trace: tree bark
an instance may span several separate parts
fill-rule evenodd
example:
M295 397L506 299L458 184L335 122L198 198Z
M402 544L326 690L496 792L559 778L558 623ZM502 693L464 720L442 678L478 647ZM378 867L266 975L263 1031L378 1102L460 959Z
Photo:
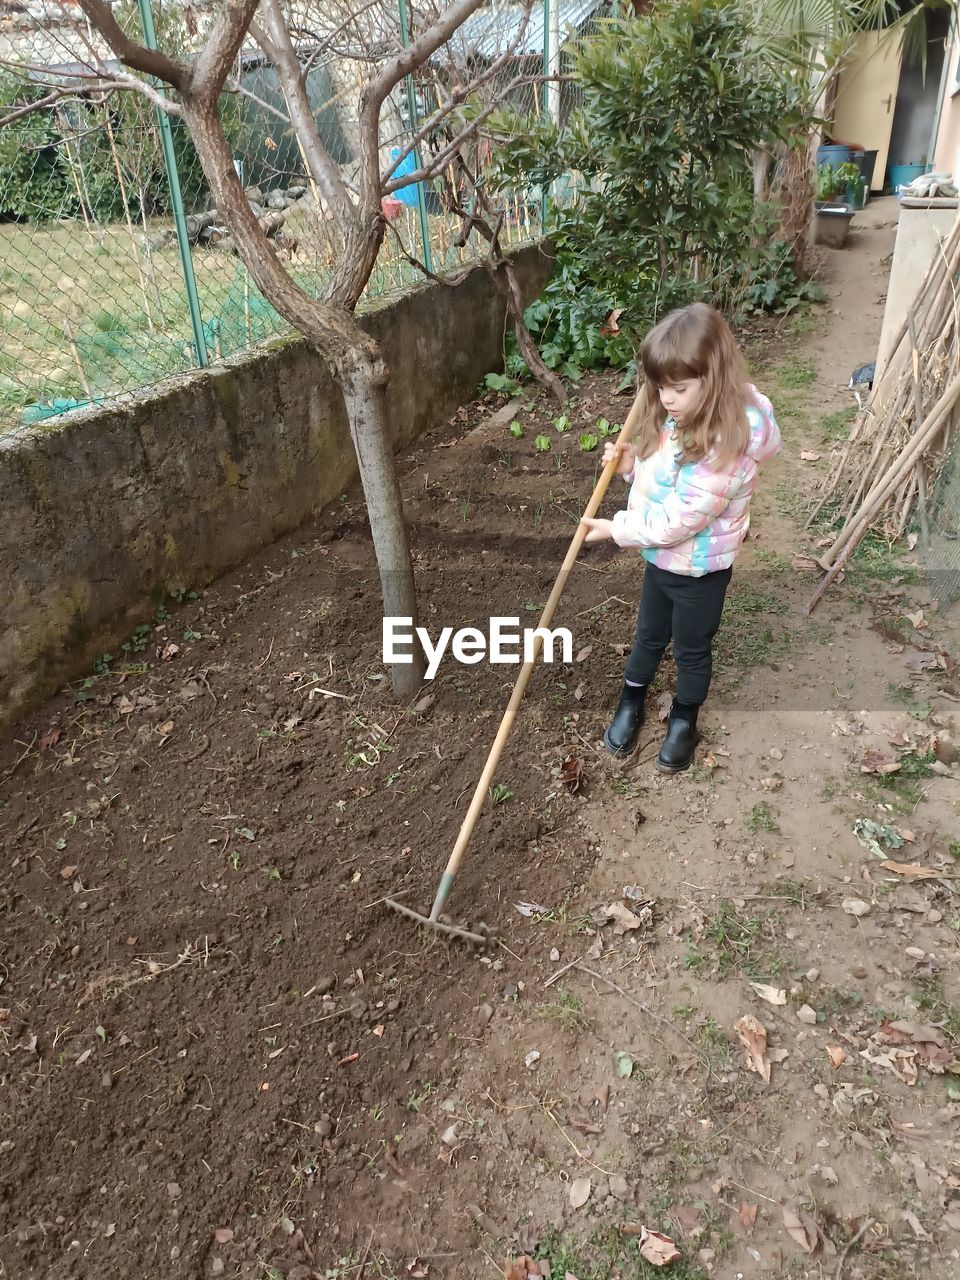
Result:
M230 228L239 255L267 300L304 336L327 363L342 390L371 525L386 615L410 617L417 626L416 596L412 562L387 424L385 389L389 376L378 345L359 325L349 310L313 299L288 275L250 208L232 161L230 149L217 117L215 104L184 91L183 114L218 210ZM424 668L416 659L411 665L394 665L391 670L394 692L405 697L420 685Z

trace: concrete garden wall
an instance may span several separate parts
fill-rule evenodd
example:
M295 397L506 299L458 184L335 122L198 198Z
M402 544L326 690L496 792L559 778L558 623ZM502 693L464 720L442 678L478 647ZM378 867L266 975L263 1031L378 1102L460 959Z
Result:
M0 723L7 724L36 700L89 669L96 656L130 636L133 627L152 616L172 585L202 585L298 525L338 495L357 473L339 392L319 358L299 340L289 340L128 397L111 406L80 410L41 425L0 434ZM425 285L365 313L361 322L381 343L392 374L389 395L394 443L399 449L473 396L484 374L502 366L505 308L488 272L480 266L459 286ZM553 266L546 253L535 247L519 251L513 258L527 302L538 296Z

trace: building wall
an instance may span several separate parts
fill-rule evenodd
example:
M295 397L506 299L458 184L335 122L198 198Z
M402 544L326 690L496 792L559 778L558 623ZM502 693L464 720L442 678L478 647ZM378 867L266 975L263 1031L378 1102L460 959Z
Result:
M952 27L952 36L947 47L945 89L933 161L935 171L952 173L956 179L960 179L960 39L958 19L955 12Z

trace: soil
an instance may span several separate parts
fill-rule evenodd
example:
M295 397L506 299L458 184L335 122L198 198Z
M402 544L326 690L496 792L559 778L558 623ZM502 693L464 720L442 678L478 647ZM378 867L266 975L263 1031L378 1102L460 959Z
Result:
M739 1276L950 1277L960 1261L960 1069L959 911L955 883L960 788L950 740L958 710L958 612L885 548L868 548L811 619L803 610L818 577L802 512L843 433L834 414L851 404L847 376L875 350L896 210L881 201L859 216L845 250L822 254L826 306L745 334L758 381L776 406L787 448L765 473L751 534L735 570L696 767L672 780L653 770L671 667L664 667L636 758L617 763L599 748L631 636L641 565L611 546L584 550L555 620L573 631L575 659L537 669L449 905L451 917L497 930L483 951L423 930L382 904L385 894L428 909L510 691L515 667L450 662L410 705L394 701L383 670L376 576L359 492L211 587L168 607L153 627L18 727L0 751L2 866L0 1276L21 1277L487 1278L524 1253L580 1280L662 1274L640 1257L640 1226L669 1235L682 1255L663 1274L731 1280ZM489 397L461 411L401 459L425 624L431 633L513 614L534 625L595 477L599 456L578 443L599 416L622 422L628 403L609 376L584 381L561 434L549 406ZM924 866L925 878L891 872L853 833L857 818L886 825L893 861ZM770 1080L751 1070L735 1025L749 1014L766 1029Z

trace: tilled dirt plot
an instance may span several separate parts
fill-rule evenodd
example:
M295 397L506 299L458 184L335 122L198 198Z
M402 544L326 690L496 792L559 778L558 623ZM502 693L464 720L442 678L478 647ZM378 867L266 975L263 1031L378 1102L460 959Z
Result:
M185 600L16 731L0 755L3 925L0 1274L18 1277L490 1277L524 1254L517 1276L745 1276L948 1277L960 1259L958 929L958 771L949 764L958 687L956 614L879 550L866 556L811 620L802 611L816 577L797 513L837 439L846 376L874 344L879 310L870 279L893 240L882 211L825 267L832 303L811 325L783 325L752 348L788 440L784 457L771 469L731 594L698 763L687 777L664 780L652 770L665 668L637 758L623 766L597 749L631 635L640 574L635 558L605 547L584 552L555 620L573 631L574 660L537 671L450 905L451 915L500 930L486 953L424 935L380 903L387 892L428 908L507 698L515 667L450 663L410 706L396 704L384 682L377 583L357 494L197 597ZM402 460L426 627L486 625L494 613L534 625L596 473L599 450L583 451L578 436L627 411L611 379L589 379L561 432L548 406L472 405ZM640 1254L641 1225L673 1239L682 1256L662 1272Z

